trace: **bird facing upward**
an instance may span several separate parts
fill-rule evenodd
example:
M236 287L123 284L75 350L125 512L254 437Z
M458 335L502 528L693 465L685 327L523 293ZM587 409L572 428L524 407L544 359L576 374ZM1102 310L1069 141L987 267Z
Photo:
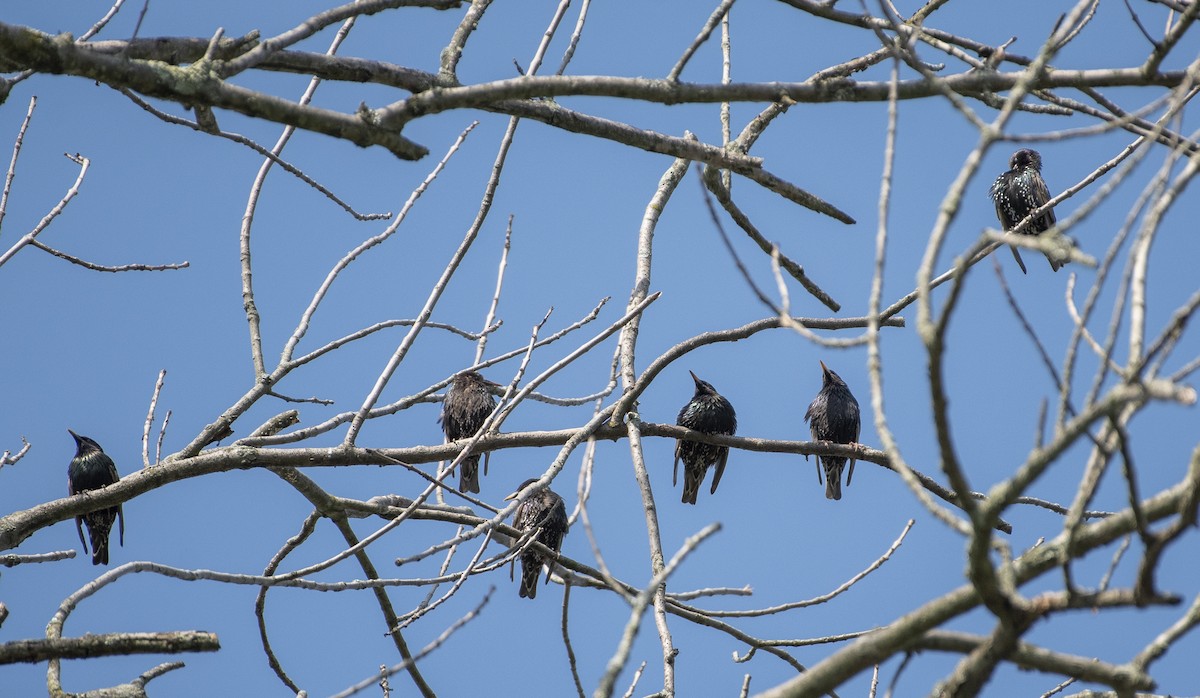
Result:
M77 450L68 467L68 486L70 496L102 488L115 483L120 479L114 462L95 441L88 437L79 435L68 429L77 446ZM122 505L118 505L76 516L77 530L84 552L88 553L88 544L83 535L83 524L87 525L91 545L93 565L109 564L109 537L114 521L120 519L119 536L122 547L124 526Z
M813 439L844 444L857 443L860 431L860 412L858 404L845 382L822 362L820 362L823 373L823 386L806 411L804 419L809 423ZM841 495L841 475L847 461L844 456L818 456L820 464L817 481L821 482L821 467L825 472L826 498L840 501ZM850 467L846 483L848 487L852 479L855 460L849 459Z
M718 393L712 386L689 371L695 384L695 394L678 414L677 425L709 434L734 435L737 426L735 411L729 401ZM677 482L679 461L683 461L685 467L682 503L696 504L698 491L709 467L716 464L710 494L715 494L726 465L729 451L728 447L681 439L676 444L673 477L673 487Z
M996 178L989 191L990 198L994 201L998 219L1005 231L1010 231L1031 213L1050 201L1051 197L1041 174L1042 159L1039 153L1031 149L1020 149L1011 156L1008 170ZM1054 211L1050 208L1031 221L1021 233L1035 236L1052 228L1057 223ZM1022 272L1027 272L1017 247L1010 247ZM1056 271L1066 264L1065 260L1057 261L1047 254L1052 270Z
M485 379L476 371L468 371L454 376L444 401L440 421L447 440L454 441L475 436L495 407L497 401L488 388L495 385ZM480 492L478 474L479 454L472 454L462 458L459 489L464 492ZM484 454L486 471L487 455Z
M523 532L533 532L537 541L557 553L561 550L562 541L570 526L563 500L547 486L532 494L524 501L519 504L515 512L513 527ZM552 556L545 555L529 546L521 554L522 574L519 594L521 598L536 598L538 576L544 564L547 568L546 583L550 578ZM507 502L518 498L524 490L539 480L529 478L519 486L515 492L505 498Z

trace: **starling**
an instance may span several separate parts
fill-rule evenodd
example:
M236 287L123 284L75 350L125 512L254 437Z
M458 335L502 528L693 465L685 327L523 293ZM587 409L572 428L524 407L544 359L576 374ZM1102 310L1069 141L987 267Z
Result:
M1035 210L1049 202L1051 197L1040 172L1042 163L1040 153L1031 149L1020 149L1012 155L1009 165L1010 169L997 177L990 189L990 197L994 201L997 215L1003 229L1008 232ZM1052 228L1056 222L1054 211L1050 208L1034 219L1021 233L1035 236ZM1014 256L1023 273L1027 272L1017 247L1011 247ZM1065 260L1057 261L1047 254L1052 270L1056 271L1066 264Z
M709 434L733 435L736 430L736 417L734 409L728 400L716 392L712 386L689 371L695 383L695 393L688 403L678 412L677 425ZM728 447L681 439L676 442L673 485L677 484L679 460L685 464L685 475L682 502L695 505L699 488L710 465L717 464L709 494L715 494L725 468L729 451Z
M468 371L455 376L446 395L440 420L448 442L475 436L495 407L496 401L489 388L495 385L482 377L478 372ZM461 460L460 482L459 489L464 492L479 493L478 468L480 456L472 453Z
M806 411L804 418L810 426L813 439L844 444L857 443L860 431L860 413L858 404L845 382L822 362L823 386ZM826 495L828 499L841 500L841 475L848 458L833 456L819 456L819 461L825 472ZM850 468L846 483L849 487L852 478L855 460L850 458ZM821 482L821 467L818 471L818 481Z
M518 505L515 513L513 527L523 532L533 531L537 541L557 553L561 550L562 541L569 527L565 506L562 498L546 486ZM528 546L521 554L522 572L519 595L532 599L536 597L538 577L543 565L547 566L546 583L550 578L552 558ZM515 492L506 497L506 501L515 499L527 488L539 480L529 479L522 483Z
M114 462L95 441L88 437L79 435L68 429L77 444L77 451L68 468L69 495L74 495L103 488L119 481L119 476ZM88 550L88 544L83 535L82 525L87 524L92 552L93 565L109 564L109 537L114 521L120 518L119 534L122 547L124 526L122 506L118 504L76 517L77 529L85 554Z

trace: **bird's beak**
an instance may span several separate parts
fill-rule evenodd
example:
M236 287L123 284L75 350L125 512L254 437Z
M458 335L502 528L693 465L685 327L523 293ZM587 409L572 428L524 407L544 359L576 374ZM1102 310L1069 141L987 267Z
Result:
M701 381L700 380L696 375L695 373L689 370L689 373L693 379L696 384L699 385Z
M518 491L509 495L504 498L504 501L510 501L515 499L519 496L520 492Z
M77 443L79 442L80 438L81 437L70 429L67 429L68 433L72 436Z
M820 365L822 369L823 373L827 374L829 371L828 367L822 362L824 361L819 361Z

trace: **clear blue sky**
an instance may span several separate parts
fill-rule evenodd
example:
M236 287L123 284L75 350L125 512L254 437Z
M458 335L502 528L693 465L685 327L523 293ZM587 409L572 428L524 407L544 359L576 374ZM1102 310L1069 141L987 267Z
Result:
M0 471L0 513L21 510L65 495L72 429L98 440L125 475L141 468L141 430L157 374L168 371L158 413L172 412L163 453L178 451L254 382L238 267L238 229L260 157L242 146L160 122L109 88L71 77L39 76L18 85L0 110L0 151L7 153L32 95L38 98L0 238L1 251L36 224L73 181L78 168L61 153L82 153L93 163L79 196L40 240L99 264L190 262L184 271L108 274L87 271L29 248L0 269L0 326L4 327L0 450L34 444L27 458ZM918 520L903 547L883 568L831 603L733 624L760 638L806 638L874 628L963 583L964 541L925 512L893 472L861 462L842 502L825 501L812 463L792 455L734 452L718 493L685 507L671 484L672 441L647 439L646 450L667 555L711 521L724 525L671 579L670 590L752 585L754 596L701 599L704 608L750 609L814 597L836 588L884 552L911 517ZM508 215L515 216L512 253L490 356L522 345L551 305L550 332L569 324L611 295L597 326L619 317L633 281L638 224L669 158L522 122L489 220L433 318L475 331L487 311ZM432 151L416 164L315 134L298 134L283 156L363 212L396 211L469 122L480 124L394 237L343 273L301 347L301 352L376 321L414 317L476 211L507 117L460 110L410 123L403 133ZM770 170L851 213L859 224L842 226L735 177L735 195L762 231L843 304L842 317L865 313L872 263L887 105L799 105L775 123L754 149ZM956 444L975 490L985 490L1021 464L1035 440L1038 402L1057 391L1001 294L989 260L969 279L951 335L947 365ZM178 482L126 503L126 546L112 548L112 566L132 560L255 574L297 529L312 507L274 475L253 469ZM497 586L484 612L420 665L439 695L572 695L560 630L562 586L543 587L534 603L521 599L504 571L471 578L455 598L405 632L412 649L423 647ZM70 616L65 634L201 629L220 635L221 652L181 656L188 666L150 684L156 695L284 695L260 649L253 613L256 589L134 575L104 589ZM640 401L644 421L671 422L692 391L689 368L732 400L742 435L807 440L802 414L820 386L820 359L842 374L864 407L863 443L879 447L870 412L865 349L834 351L779 330L701 349L669 367ZM271 365L331 265L387 223L359 222L278 168L266 184L254 227L255 278L267 361ZM769 316L740 279L709 220L692 174L666 208L656 234L652 289L664 292L641 323L639 369L684 338ZM370 592L327 594L276 589L267 600L272 640L288 672L313 696L334 693L397 661ZM977 140L975 129L942 100L902 103L884 302L908 293L943 195ZM569 73L664 77L717 3L595 3ZM793 81L878 47L872 35L819 22L780 3L743 3L734 12L734 79ZM642 587L650 577L646 532L626 441L599 444L590 510L605 560L619 578ZM790 666L763 652L744 665L730 662L748 648L722 633L673 618L679 695L734 695L749 672L754 693L795 676ZM883 333L888 416L910 464L939 477L915 306L904 313L910 326ZM359 405L403 334L391 329L290 375L280 392L335 401L300 407L305 427ZM140 36L278 34L325 6L311 1L272 5L224 1L151 3ZM1178 617L1180 609L1058 616L1028 634L1029 641L1114 662L1124 662ZM432 71L462 11L404 10L361 19L341 52ZM554 4L496 3L468 46L459 70L466 84L513 76L512 59L527 67ZM0 596L11 612L0 640L40 637L57 604L101 571L80 558L2 571ZM930 23L995 45L1018 35L1011 51L1032 56L1066 3L959 1ZM1150 328L1156 330L1196 287L1195 189L1178 202L1153 249ZM1179 481L1195 442L1196 412L1164 405L1147 409L1130 430L1143 494ZM1072 330L1063 300L1069 273L1077 273L1080 299L1095 273L1074 265L1055 275L1030 251L1024 278L1003 249L998 259L1024 312L1059 362ZM573 588L569 628L586 691L594 689L629 613L613 594ZM1121 3L1103 3L1082 39L1054 61L1064 68L1136 66L1150 50ZM565 105L679 136L686 130L719 143L717 106L667 107L593 98L563 98ZM427 329L383 395L385 403L422 389L472 362L474 343ZM1133 140L1121 132L1037 145L1052 193L1072 185ZM1157 152L1073 234L1087 253L1100 257L1165 151ZM398 467L305 471L333 494L364 499L381 493L416 494L422 482ZM986 189L1016 146L1003 143L990 151L951 232L948 250L965 250L996 217ZM383 576L432 576L440 558L396 570L389 562L454 534L446 524L406 524L376 545L375 559ZM435 403L367 424L361 445L398 447L441 442ZM496 453L480 496L494 503L549 465L557 448ZM98 18L75 3L45 0L8 5L3 21L79 35ZM66 663L64 685L74 692L116 685L168 658L146 656ZM612 356L611 340L542 387L547 394L573 398L602 388ZM1197 591L1195 534L1175 545L1163 565L1160 586L1191 601ZM504 426L509 431L578 426L592 410L525 403ZM1076 447L1036 483L1029 494L1068 504L1088 453ZM636 696L661 687L661 649L648 616L618 690L647 662ZM1193 635L1156 668L1160 693L1196 693ZM317 104L347 112L400 98L382 88L328 84L318 92ZM925 653L904 670L897 695L925 694L959 657ZM1016 551L1059 532L1061 519L1027 507L1010 514ZM1060 679L1003 669L987 695L1039 695ZM45 665L0 668L5 693L33 696L45 688ZM74 526L64 521L26 540L19 554L78 548ZM285 569L326 559L343 541L325 521ZM271 146L280 127L218 111L220 126ZM1035 134L1093 124L1085 118L1018 115L1013 132ZM697 83L720 80L719 43L709 42L682 76ZM238 82L294 99L306 84L298 75L259 75ZM757 282L774 292L768 261L724 218ZM582 450L571 459L553 486L573 509ZM288 405L264 400L234 427L242 437ZM535 355L528 375L537 374L583 341L574 336ZM1111 559L1105 551L1077 565L1079 583L1094 587ZM1121 509L1125 486L1110 474L1092 507ZM564 541L564 554L595 564L581 523ZM128 38L140 7L130 6L98 38ZM829 312L792 285L794 314L826 318ZM548 71L557 67L576 15L573 7L547 57ZM1125 89L1105 93L1133 109L1160 93ZM989 633L991 619L978 611L953 624L955 629ZM401 613L419 603L426 591L406 588L391 595ZM840 645L790 649L808 667ZM318 577L328 581L361 578L356 564L346 562ZM1151 32L1162 26L1162 8L1135 3ZM1167 62L1174 69L1198 52L1193 36ZM1198 342L1186 335L1171 370L1195 356ZM843 685L842 696L867 695L869 675ZM762 107L743 103L733 109L736 130ZM1115 583L1128 584L1136 569L1133 556L1119 566ZM332 34L328 30L299 48L324 52ZM1095 361L1089 353L1076 391L1087 391ZM507 382L517 367L512 361L486 373ZM1084 201L1081 195L1062 205L1060 220ZM411 682L397 675L391 685L411 696ZM361 519L355 529L364 536L380 523ZM456 570L476 549L469 545L453 561ZM889 682L899 663L892 659L880 673ZM336 444L340 431L310 445ZM863 79L885 79L886 65Z

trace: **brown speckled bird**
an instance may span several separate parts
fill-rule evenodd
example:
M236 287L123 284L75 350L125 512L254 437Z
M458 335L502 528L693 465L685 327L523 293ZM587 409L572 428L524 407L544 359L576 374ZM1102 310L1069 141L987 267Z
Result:
M77 452L68 465L68 487L70 496L102 488L115 483L120 479L114 462L95 441L88 437L79 435L68 429L77 446ZM122 505L118 504L76 517L77 530L85 555L88 551L88 544L83 535L83 525L87 525L92 551L92 561L94 565L109 564L109 538L113 523L119 519L119 534L122 547L124 525Z
M475 370L457 374L451 383L444 401L440 421L447 440L454 441L475 436L495 407L497 401L489 389L496 385L485 379ZM460 480L459 489L464 492L479 493L478 465L480 454L472 454L464 457L460 463ZM484 459L486 471L487 457L485 452Z
M809 423L813 439L820 441L829 441L842 444L857 443L861 427L859 405L846 384L836 373L820 362L823 374L823 386L806 411L804 419ZM825 472L826 498L836 500L841 500L841 475L847 461L845 457L819 455L818 480L821 481L821 467ZM853 474L855 459L849 459L850 467L846 483L849 487Z
M1031 149L1020 149L1011 156L1009 165L1010 169L998 176L990 188L989 195L994 202L998 219L1005 231L1010 231L1031 213L1050 201L1051 197L1041 174L1042 159L1039 153ZM1022 234L1036 236L1052 228L1056 222L1055 212L1051 207L1034 219L1022 230ZM1017 247L1010 247L1022 272L1027 274L1026 269ZM1056 271L1066 264L1066 260L1058 261L1047 255L1052 270Z
M712 386L689 371L695 384L695 394L678 414L677 425L709 434L734 435L737 426L735 411L729 401L718 393ZM710 466L716 465L709 494L715 494L727 462L729 451L728 447L681 439L676 442L673 481L673 485L677 484L679 460L684 462L684 484L682 498L683 503L696 504L698 491Z
M535 532L536 540L557 553L561 550L562 541L568 530L569 524L563 499L547 487L543 487L518 505L514 515L513 527L523 532ZM551 566L554 558L543 554L530 546L521 553L522 571L519 594L521 598L536 598L538 577L544 564L547 568L546 583L550 578ZM506 497L506 501L516 499L529 487L539 480L529 478L519 486L515 492Z

